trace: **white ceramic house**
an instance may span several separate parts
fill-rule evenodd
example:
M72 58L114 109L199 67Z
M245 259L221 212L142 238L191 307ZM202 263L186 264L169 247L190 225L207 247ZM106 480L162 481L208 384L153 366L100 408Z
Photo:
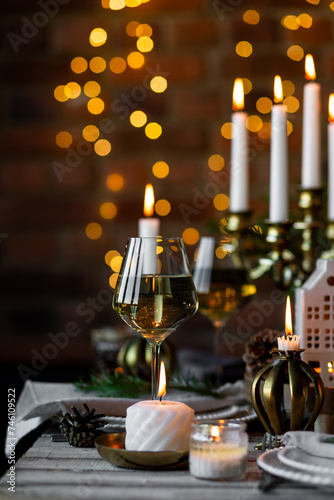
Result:
M300 336L300 347L306 351L302 354L302 359L307 362L317 370L320 374L326 387L334 387L334 260L318 259L315 270L302 286L295 290L295 333Z

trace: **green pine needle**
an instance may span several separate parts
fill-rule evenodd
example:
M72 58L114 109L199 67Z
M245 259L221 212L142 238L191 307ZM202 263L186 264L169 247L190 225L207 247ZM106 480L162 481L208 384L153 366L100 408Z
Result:
M97 396L104 397L112 397L137 398L150 392L150 382L144 380L137 376L124 374L98 374L91 372L86 381L82 379L75 383L76 389L86 392L93 391ZM217 392L210 380L200 381L194 377L186 377L178 373L168 382L168 389L176 389L181 391L192 392L201 395L219 398L225 397L217 393Z

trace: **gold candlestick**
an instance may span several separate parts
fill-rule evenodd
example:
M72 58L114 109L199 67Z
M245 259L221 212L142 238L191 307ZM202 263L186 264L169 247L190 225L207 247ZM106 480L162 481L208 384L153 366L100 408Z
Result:
M287 248L290 240L289 235L289 231L292 225L292 221L278 222L276 223L266 220L268 228L266 240L272 247L272 249L266 257L259 259L259 263L257 267L251 270L250 275L253 280L257 279L264 275L267 272L271 272L272 278L277 287L284 290L290 288L293 283L298 271L298 267L293 253Z
M321 200L323 189L321 188L304 188L300 187L299 190L300 194L299 205L303 213L303 220L295 222L293 226L296 229L302 231L302 240L301 247L303 256L302 263L302 268L307 277L314 269L316 257L317 239L319 229L323 227L323 223L321 219L321 211L322 207Z
M226 227L227 231L237 237L242 238L248 232L250 223L250 219L253 211L244 211L242 212L230 212L227 223Z

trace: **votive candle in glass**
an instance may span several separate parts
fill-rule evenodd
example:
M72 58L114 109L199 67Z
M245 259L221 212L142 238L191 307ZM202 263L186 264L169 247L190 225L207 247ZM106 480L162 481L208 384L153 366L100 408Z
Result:
M190 473L197 478L213 480L237 479L244 477L247 469L248 443L248 436L246 432L246 424L242 423L223 420L205 421L193 424L189 446L189 465Z

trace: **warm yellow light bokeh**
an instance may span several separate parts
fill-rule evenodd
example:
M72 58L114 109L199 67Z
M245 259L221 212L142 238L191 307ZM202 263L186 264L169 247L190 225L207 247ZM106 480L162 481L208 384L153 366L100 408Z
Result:
M134 69L138 69L142 67L144 65L145 61L145 57L140 52L134 51L135 52L131 52L127 57L127 63L130 67Z
M69 97L68 96L65 92L65 85L60 85L56 87L54 91L54 96L57 101L61 102L65 102L67 101Z
M159 138L162 133L162 126L155 122L151 122L147 124L145 128L145 134L148 138L152 139L156 139Z
M155 204L155 211L158 215L163 216L165 216L169 214L171 209L171 205L168 201L164 199L159 199Z
M153 165L152 170L154 176L161 179L167 177L169 173L169 166L166 162L162 161L158 161Z
M110 219L114 218L117 214L117 208L115 204L110 202L104 202L100 207L99 211L102 218L110 220Z
M109 284L111 288L115 288L116 286L119 273L114 273L110 276L109 280Z
M153 31L151 26L147 24L139 24L136 28L136 29L135 33L137 37L145 36L150 37L152 36Z
M102 28L94 28L90 34L89 39L90 44L94 47L102 46L106 42L107 38L107 32Z
M273 103L272 103L271 99L270 99L266 97L262 97L258 99L256 103L256 107L259 112L263 114L269 113L271 111Z
M297 16L293 15L288 15L284 17L283 17L281 21L281 24L286 28L292 30L296 30L299 28L300 24L298 19Z
M252 44L247 41L241 41L236 45L235 49L236 53L241 57L248 57L252 54L253 50Z
M94 240L100 238L102 234L102 229L101 225L95 222L94 222L87 224L87 225L85 229L86 235L89 238Z
M123 258L122 256L116 256L112 258L110 262L110 266L112 270L118 273L120 270Z
M118 251L114 250L109 250L105 255L105 261L108 266L110 266L111 260L116 256L120 256L120 253Z
M289 96L284 99L283 104L286 106L288 113L296 113L298 110L300 106L299 100L295 97L293 96Z
M200 236L198 231L194 228L190 228L192 227L185 229L182 234L183 242L189 245L193 245L196 244L199 240L199 238Z
M293 125L288 119L287 124L287 135L290 135L293 131Z
M226 139L232 139L233 135L233 125L231 122L227 122L223 124L221 128L221 135Z
M246 23L254 25L258 24L259 20L260 22L260 17L259 13L255 10L247 10L243 15L243 19Z
M137 110L132 113L131 114L129 118L130 122L133 126L138 128L144 126L147 122L147 116L144 112L140 110Z
M138 35L136 35L136 31L139 25L141 24L137 21L130 21L126 26L126 31L128 35L129 36L134 37Z
M301 26L308 29L309 28L312 26L313 21L312 17L308 14L307 13L303 13L298 16L298 20Z
M161 93L165 91L167 87L167 81L164 77L158 76L154 76L150 82L150 86L153 91L157 93Z
M320 0L307 0L307 2L313 5L318 5L320 2Z
M108 188L113 191L118 191L122 189L124 185L124 180L123 176L117 173L114 173L109 175L106 181Z
M101 57L97 56L97 57L92 58L89 63L90 70L95 73L99 73L103 72L106 68L106 60Z
M75 73L79 74L84 72L86 71L88 67L88 63L86 59L82 57L75 57L71 62L71 70Z
M86 96L91 98L96 97L100 94L101 90L101 87L99 83L95 81L89 81L85 83L84 88L84 92Z
M109 67L112 72L116 74L119 74L124 72L126 68L127 65L125 60L121 57L114 57L110 60L109 65Z
M71 134L67 131L62 131L57 134L55 139L58 146L62 148L66 148L68 147L72 144L73 140L73 138Z
M287 51L287 54L289 58L296 61L300 61L304 56L304 51L302 47L298 45L293 45L289 47Z
M123 0L109 0L109 8L112 10L120 10L124 8L125 6L125 1Z
M264 122L262 127L260 131L256 134L263 140L267 140L270 139L271 135L271 124L269 120L268 122Z
M225 165L225 161L223 157L221 155L217 154L214 154L210 156L208 160L208 164L209 168L213 171L220 171Z
M253 86L251 81L247 78L241 78L241 79L243 83L243 90L244 94L248 94L252 90Z
M334 11L334 1L332 2L331 3L329 6L332 11Z
M146 36L140 36L142 37L138 38L136 45L137 45L137 49L141 52L142 52L146 53L151 51L152 50L154 46L153 41L150 37Z
M226 210L229 206L230 201L228 196L226 194L220 193L215 196L213 200L213 204L216 209L220 211Z
M255 115L251 115L247 118L246 122L246 126L249 131L253 132L257 132L261 129L263 125L263 121L259 116Z
M98 98L93 98L88 101L87 106L88 111L92 114L96 114L95 115L102 113L105 107L105 105L101 98L96 97Z
M141 0L125 0L125 3L127 7L133 8L137 7L141 5Z
M283 94L285 97L290 96L294 94L295 90L295 86L292 81L288 80L284 80L283 82L282 80Z
M96 141L99 136L100 133L98 128L94 125L86 125L82 131L82 134L84 139L89 142L93 142Z
M70 82L66 84L64 88L64 92L67 97L71 99L74 99L78 97L81 93L81 86L76 82Z
M95 153L100 156L105 156L109 154L111 150L111 145L109 141L105 139L100 139L95 142L94 147Z

